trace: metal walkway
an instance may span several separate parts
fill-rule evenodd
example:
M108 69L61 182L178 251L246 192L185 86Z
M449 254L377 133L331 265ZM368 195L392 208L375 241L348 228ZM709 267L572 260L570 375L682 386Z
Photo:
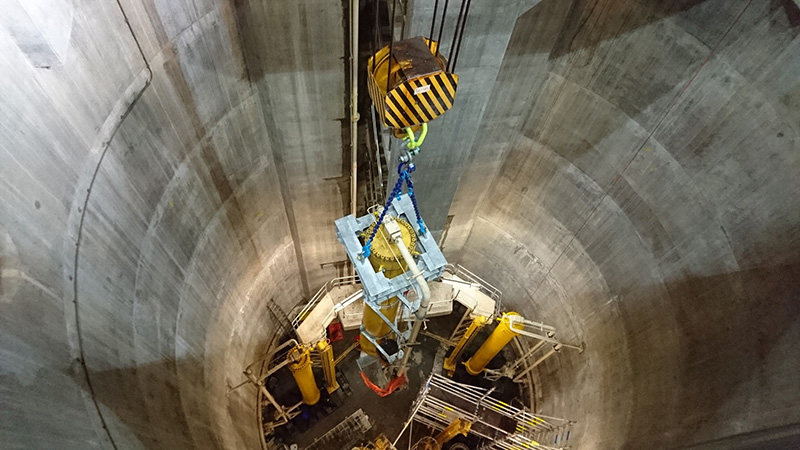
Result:
M488 440L479 450L501 449L510 450L536 449L551 450L560 450L565 448L569 439L572 425L576 422L558 418L534 414L507 404L491 397L492 390L455 382L441 375L433 374L422 389L412 409L413 420L441 431L458 417L472 422L470 433Z
M366 432L372 428L372 426L367 415L360 409L349 416L305 449L306 450L350 450L356 444L363 440Z

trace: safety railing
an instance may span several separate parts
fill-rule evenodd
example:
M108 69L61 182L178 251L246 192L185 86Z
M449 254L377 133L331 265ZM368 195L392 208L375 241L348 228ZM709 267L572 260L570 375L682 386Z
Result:
M339 317L344 326L346 327L355 322L360 323L363 316L363 303L354 303L355 306L351 308L346 308L339 312ZM363 298L356 301L359 302L363 302Z
M490 284L459 264L447 264L445 267L445 274L454 275L476 287L483 293L491 298L495 301L495 314L499 315L502 310L502 292L497 288ZM361 282L356 274L351 276L337 277L325 283L316 293L299 311L291 322L292 327L296 329L298 325L302 322L317 305L325 295L331 292L332 289L341 286L358 284Z
M502 291L492 285L479 277L459 264L447 264L445 267L445 273L457 276L463 280L469 282L478 287L480 291L491 298L495 301L495 314L498 315L502 312Z
M574 422L569 420L531 413L525 409L518 408L491 397L494 390L458 383L437 374L432 374L428 381L423 387L412 410L411 419L438 430L443 429L457 417L474 423L470 433L486 440L480 450L498 449L510 450L523 448L549 450L561 450L567 445ZM513 426L510 430L505 423L512 420Z
M324 296L331 292L332 288L348 285L359 284L360 281L357 275L352 275L350 276L338 277L326 282L308 302L300 310L292 321L292 327L296 329L299 324L307 317L310 312L314 309Z

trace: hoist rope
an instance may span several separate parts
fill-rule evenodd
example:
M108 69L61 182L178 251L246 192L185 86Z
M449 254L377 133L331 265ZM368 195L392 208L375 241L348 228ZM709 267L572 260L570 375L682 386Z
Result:
M441 46L440 44L445 22L449 0L445 0L445 1L442 14L442 18L437 39L437 52L438 52Z
M452 62L452 71L455 72L456 68L457 61L459 56L466 24L468 18L472 0L466 0L466 4L467 3L463 19L460 29L458 33L459 37L455 49L455 55ZM449 70L449 63L448 61L448 72Z
M394 26L396 6L397 0L393 0L392 10L389 22L390 34L389 44L388 61L387 75L386 88L385 92L389 93L391 75L392 61L392 55L394 36Z
M372 62L372 66L370 72L374 73L376 64L377 54L377 48L380 48L378 38L380 26L379 21L379 17L380 3L376 0L374 4L375 11L374 12L374 18L373 35L371 40Z
M457 18L457 20L453 35L452 41L448 58L447 72L450 72L450 67L452 60L452 56L457 53L456 45L458 37L459 32L464 14L466 0L462 0Z
M431 29L429 35L429 48L433 51L433 34L435 29L436 19L438 8L439 0L435 0L433 14L432 13ZM438 53L438 42L437 45L437 50L434 54Z

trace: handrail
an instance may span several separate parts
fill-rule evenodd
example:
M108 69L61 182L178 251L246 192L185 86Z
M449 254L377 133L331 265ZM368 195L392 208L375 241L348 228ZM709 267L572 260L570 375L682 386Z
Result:
M444 429L453 417L443 413L449 411L467 420L485 425L480 431L474 427L470 432L489 441L482 449L495 449L532 448L554 450L563 450L563 444L567 439L574 421L532 413L528 408L518 408L503 402L491 396L494 390L458 383L437 374L432 374L418 396L418 400L412 413L412 418L436 429ZM502 428L478 414L481 407L491 409L493 413L516 421L516 428L512 433ZM460 408L450 403L449 399L461 399ZM562 446L554 447L553 444L558 445L561 438ZM439 392L440 399L435 392Z
M502 310L502 291L487 282L459 264L448 264L444 267L446 272L464 279L478 286L481 291L495 301L495 314L499 315Z
M296 328L308 314L312 311L325 295L329 293L332 288L347 285L359 284L360 281L357 275L346 276L334 278L325 283L309 301L298 313L291 323L293 328Z
M336 287L348 285L361 284L357 275L352 275L334 278L323 284L317 292L303 307L297 314L295 318L291 321L292 327L296 329L303 320L332 289ZM495 314L499 315L502 308L502 291L487 282L459 264L449 264L445 265L445 272L459 277L475 285L485 294L495 301Z

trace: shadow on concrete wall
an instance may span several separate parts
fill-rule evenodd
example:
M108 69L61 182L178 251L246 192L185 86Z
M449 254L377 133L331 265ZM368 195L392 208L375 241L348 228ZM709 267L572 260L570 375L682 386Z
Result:
M255 405L256 393L252 386L246 385L231 393L225 398L227 405L209 404L212 400L205 376L208 368L195 358L188 358L179 360L169 359L137 366L90 373L96 399L104 412L111 436L118 443L130 444L132 434L147 450L188 449L194 448L213 449L224 448L214 416L228 413L237 429L229 431L230 435L245 433L238 441L257 442L258 438L255 428Z
M320 51L331 48L329 41L324 37L341 33L344 47L334 49L341 55L347 54L347 40L346 5L338 1L301 0L289 2L270 0L234 0L235 17L241 40L249 78L252 83L260 82L267 74L297 74L303 72L341 70L345 67L338 57L335 66L323 67L323 61L331 61L330 55ZM345 95L341 92L331 92L331 95Z
M164 449L195 448L195 442L207 442L206 448L216 448L214 435L209 431L207 436L192 436L192 430L187 421L187 415L196 419L207 416L205 411L185 411L177 374L193 373L202 379L203 368L199 361L191 359L177 361L168 359L161 361L136 366L103 371L90 371L96 401L100 403L107 421L110 434L115 441L129 442L128 433L133 434L143 446L149 450ZM120 430L113 422L124 424L125 430Z
M546 46L547 40L540 40L538 33L532 33L536 38L533 42L540 42L542 46L531 47L532 52L549 51L551 58L558 58L582 49L593 49L604 41L610 40L637 29L676 15L685 13L696 7L713 0L683 0L673 1L651 0L636 1L622 0L573 0L569 7L554 46ZM781 8L785 13L791 28L800 25L800 6L793 0L770 0L770 12ZM556 3L565 3L558 0L543 0L525 14L537 14L537 11L551 10ZM716 7L708 9L713 13L719 12ZM708 46L717 42L706 42ZM738 4L730 6L744 7Z
M800 29L797 29L800 24L800 4L795 0L771 0L770 7L770 11L773 11L777 9L783 9L788 19L790 26L795 29L794 37L800 34Z
M570 2L564 2L560 0L542 0L522 15L539 15L545 12L552 25L542 24L541 28L557 31L554 40L549 39L534 28L529 28L532 44L529 48L532 53L549 52L551 58L557 58L584 49L593 49L605 41L613 39L637 29L654 23L671 16L685 12L709 0L685 0L664 2L660 0L631 1L627 0L574 0ZM554 30L552 23L553 18L563 19Z
M681 387L663 399L650 398L653 392L664 393L649 384L659 377L652 372L654 366L651 357L659 353L659 349L639 348L631 354L634 396L633 414L627 433L630 449L652 448L653 443L678 448L703 442L719 436L730 436L724 448L774 448L766 445L773 439L800 439L800 435L786 437L784 428L776 428L776 433L766 430L759 433L762 447L739 447L747 440L736 440L737 429L748 430L783 426L798 420L792 414L797 412L796 402L800 395L800 386L796 372L800 331L800 261L791 264L751 269L705 277L691 277L666 283L668 311L664 311L665 317L672 315L677 325L680 361L674 362L679 371L677 380L663 380L667 384ZM643 331L636 317L628 317L625 326L631 342L636 342L638 333L658 333L658 330ZM625 294L624 302L647 302L649 290ZM637 380L644 386L645 392L636 390Z

